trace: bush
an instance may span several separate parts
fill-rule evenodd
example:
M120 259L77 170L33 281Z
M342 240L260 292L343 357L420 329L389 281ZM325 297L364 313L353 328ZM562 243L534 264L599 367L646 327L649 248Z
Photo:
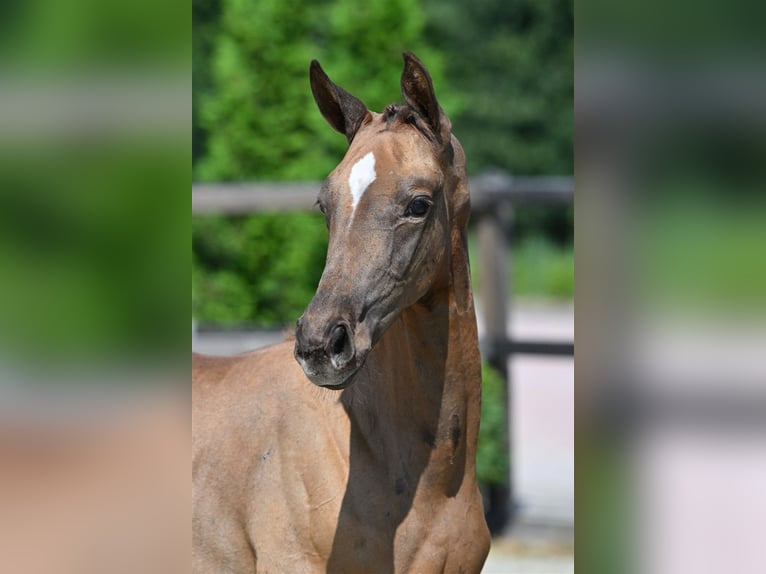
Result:
M542 296L556 298L572 298L574 291L574 252L572 246L559 247L544 237L538 236L525 239L511 246L512 250L511 259L512 266L511 271L512 290L515 295L534 296Z
M317 213L272 214L238 218L200 217L193 220L193 243L194 259L192 295L192 316L202 324L230 325L245 324L265 326L285 325L296 320L312 297L322 273L327 245L327 233L323 216Z
M506 439L507 429L502 428L505 423L504 413L506 405L503 377L498 372L487 364L482 363L482 403L481 422L477 454L477 475L479 483L483 485L494 484L506 484L509 470L509 463Z

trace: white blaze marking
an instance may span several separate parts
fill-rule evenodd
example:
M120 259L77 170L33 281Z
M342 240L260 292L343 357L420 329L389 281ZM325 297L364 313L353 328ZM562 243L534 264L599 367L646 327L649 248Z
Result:
M375 158L373 153L369 152L361 159L356 162L353 166L350 173L348 182L352 196L352 208L354 209L364 193L371 183L375 181L376 177L375 166Z

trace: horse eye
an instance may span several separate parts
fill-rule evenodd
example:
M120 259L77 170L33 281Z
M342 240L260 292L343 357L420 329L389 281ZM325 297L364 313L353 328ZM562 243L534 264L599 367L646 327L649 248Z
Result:
M412 217L417 217L419 218L425 216L429 209L431 204L429 199L424 196L419 196L412 200L407 208L405 212L405 216Z
M315 205L323 215L324 215L326 224L329 230L330 223L330 220L329 215L325 207L321 202L317 201Z

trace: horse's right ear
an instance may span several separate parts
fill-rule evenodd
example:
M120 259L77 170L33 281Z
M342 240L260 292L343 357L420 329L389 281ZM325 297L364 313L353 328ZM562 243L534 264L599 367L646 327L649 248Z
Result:
M364 120L370 114L365 105L357 98L332 82L316 60L312 60L310 67L310 83L313 95L320 111L329 124L337 131L345 135L350 143Z

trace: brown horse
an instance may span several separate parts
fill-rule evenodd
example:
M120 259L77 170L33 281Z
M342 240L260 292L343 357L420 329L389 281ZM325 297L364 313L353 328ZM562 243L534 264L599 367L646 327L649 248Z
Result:
M321 112L332 127L347 136L350 148L322 186L317 203L327 219L330 238L326 265L316 293L297 326L295 340L232 358L193 357L193 567L195 572L344 573L479 573L489 550L489 535L474 471L480 412L480 360L466 246L469 195L463 151L438 103L428 71L414 55L405 52L401 86L405 104L388 105L382 114L369 111L361 101L333 83L315 60L310 67L311 90Z

